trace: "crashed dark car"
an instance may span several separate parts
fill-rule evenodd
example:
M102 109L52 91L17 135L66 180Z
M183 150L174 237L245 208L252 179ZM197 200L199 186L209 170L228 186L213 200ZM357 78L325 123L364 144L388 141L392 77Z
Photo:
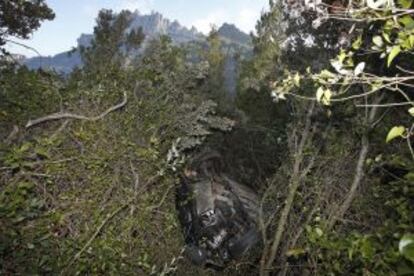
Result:
M258 198L256 193L248 187L238 183L219 170L221 159L218 153L214 153L204 154L193 162L185 172L182 178L180 187L177 192L177 207L186 243L186 256L195 264L219 269L224 267L229 261L240 258L259 241L259 234L256 220L258 216Z

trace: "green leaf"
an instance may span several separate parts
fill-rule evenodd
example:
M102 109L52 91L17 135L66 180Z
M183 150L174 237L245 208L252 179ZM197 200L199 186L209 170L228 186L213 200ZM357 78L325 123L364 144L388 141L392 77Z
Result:
M409 9L410 8L412 4L412 0L398 0L398 4L403 8L405 9Z
M365 67L365 62L361 62L355 67L354 71L354 75L357 76L359 75L364 71Z
M320 237L323 235L323 231L319 228L318 227L316 228L315 229L316 234Z
M362 238L360 248L363 258L370 260L372 259L375 253L375 250L373 246L368 237Z
M389 132L387 136L386 141L387 143L394 139L398 137L402 137L405 131L405 127L403 126L394 126Z
M367 0L367 6L370 8L375 10L383 7L387 7L388 6L387 4L387 0Z
M390 37L388 33L383 33L382 35L385 41L388 41L386 42L391 43Z
M322 78L327 79L331 79L335 78L335 74L331 72L328 70L325 69L321 71L319 75Z
M382 37L377 35L378 36L374 36L372 40L375 45L381 48L384 44Z
M326 89L328 90L325 90L324 96L322 100L322 102L323 104L328 106L330 105L330 101L332 96L332 93L330 89Z
M28 143L25 143L21 146L19 150L20 152L24 152L28 151L31 147L32 146L31 143L27 142Z
M49 154L46 148L38 147L36 149L35 147L35 152L38 156L46 158L50 158Z
M414 117L414 107L413 107L408 110L408 111L410 115Z
M300 73L296 73L293 79L294 83L294 85L298 87L300 86L300 82L301 78L299 74Z
M409 37L405 37L404 40L400 41L400 45L402 49L411 49L411 45L410 42Z
M346 52L342 50L341 50L340 54L337 56L338 60L341 64L343 63L347 56Z
M323 104L324 105L330 105L330 101L332 96L332 93L330 89L326 89L326 91L323 87L319 87L317 91L316 96L318 102Z
M414 20L410 15L406 15L404 16L399 18L398 21L401 24L407 29L411 29L414 28Z
M399 46L394 46L391 50L388 56L387 64L388 68L391 64L393 60L401 51L401 47Z
M316 97L318 102L321 102L324 92L324 91L323 87L319 87L316 93Z
M360 49L360 48L362 44L362 37L360 34L357 39L352 43L352 48L356 50Z
M294 257L302 255L306 253L306 250L302 248L292 248L294 249L290 249L286 252L286 256L291 257L289 256L294 256Z
M401 239L399 243L399 251L401 255L402 255L409 260L413 262L414 262L414 235L412 234L405 234Z

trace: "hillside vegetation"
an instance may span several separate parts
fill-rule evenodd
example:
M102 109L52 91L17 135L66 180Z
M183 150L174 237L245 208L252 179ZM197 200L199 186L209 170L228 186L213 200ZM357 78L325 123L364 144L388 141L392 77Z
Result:
M212 30L204 43L176 44L165 34L147 38L140 27L130 32L131 12L103 10L99 13L90 45L77 49L83 65L66 75L46 69L31 70L21 65L2 47L16 38L26 38L45 20L53 20L54 14L43 1L22 1L8 0L0 3L0 207L0 274L11 275L414 275L414 269L414 35L414 6L411 0L385 1L269 1L269 6L257 23L253 41L253 53L247 55L245 48L232 47L219 34L231 31L232 25ZM190 264L184 255L185 241L176 210L176 191L189 160L201 152L210 150L220 152L223 157L223 169L233 178L258 192L260 199L260 215L257 219L261 240L254 249L219 272Z

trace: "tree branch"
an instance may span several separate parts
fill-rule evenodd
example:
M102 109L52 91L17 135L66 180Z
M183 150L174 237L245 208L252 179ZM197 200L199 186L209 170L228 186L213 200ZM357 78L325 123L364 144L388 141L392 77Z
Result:
M34 48L26 45L22 43L17 42L9 39L4 39L5 42L11 43L19 46L25 48L34 52L40 57L42 57L42 55Z
M289 214L291 210L292 206L296 193L301 181L301 168L304 156L303 156L306 144L308 140L311 130L311 118L314 109L315 103L313 102L310 107L307 114L305 126L298 147L295 151L295 159L287 197L278 222L278 228L274 234L273 241L270 248L269 252L263 252L261 267L260 271L260 275L269 275L269 270L272 266L277 254L282 237L285 229ZM268 254L268 258L264 257Z
M338 220L342 219L346 212L350 207L357 193L357 191L365 175L364 169L366 160L369 152L369 145L368 131L362 135L361 140L361 148L359 154L357 165L355 170L355 174L352 182L351 187L344 200L337 211L333 214L329 220L327 226L328 231L335 225ZM375 119L378 109L375 105L371 110L366 120L367 125L370 127L372 123ZM379 104L383 98L383 94L376 99L376 104Z
M44 123L50 121L65 119L73 119L80 120L93 121L97 121L103 118L110 113L119 109L123 107L127 104L127 94L124 90L123 98L122 102L112 107L111 107L104 112L99 115L93 117L89 117L82 115L75 114L64 112L60 112L51 114L37 119L31 120L28 121L25 127L28 128Z

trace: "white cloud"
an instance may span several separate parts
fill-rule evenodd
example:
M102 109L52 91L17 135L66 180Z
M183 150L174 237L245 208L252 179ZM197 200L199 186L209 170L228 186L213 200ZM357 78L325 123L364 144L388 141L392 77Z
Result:
M93 18L95 18L97 15L99 10L99 6L93 3L87 3L86 5L82 7L82 13L88 17Z
M255 28L256 22L259 18L261 14L256 11L248 9L242 9L239 13L239 15L235 19L236 21L234 22L238 27L239 28L245 32L249 33L249 32L254 30Z
M111 9L117 12L124 10L128 10L133 11L137 10L144 14L150 13L153 9L154 5L154 0L123 0L113 1L104 5L97 0L89 0L82 8L82 13L90 18L95 18L98 14L99 10L103 9L103 8L107 9Z
M148 13L152 11L154 4L154 0L121 0L121 2L116 8L117 11L125 9L133 11L137 10L142 13Z
M205 17L197 20L192 23L198 30L205 34L206 34L211 30L211 26L215 25L219 27L224 23L230 23L235 24L238 28L247 33L255 30L255 26L257 21L260 17L261 12L258 8L250 9L246 7L239 8L241 9L231 11L229 10L217 10L209 14Z
M215 26L220 27L228 18L228 14L222 10L217 10L200 19L198 19L192 23L193 26L197 28L198 31L200 31L205 34L208 34L211 29L212 25L217 25Z

